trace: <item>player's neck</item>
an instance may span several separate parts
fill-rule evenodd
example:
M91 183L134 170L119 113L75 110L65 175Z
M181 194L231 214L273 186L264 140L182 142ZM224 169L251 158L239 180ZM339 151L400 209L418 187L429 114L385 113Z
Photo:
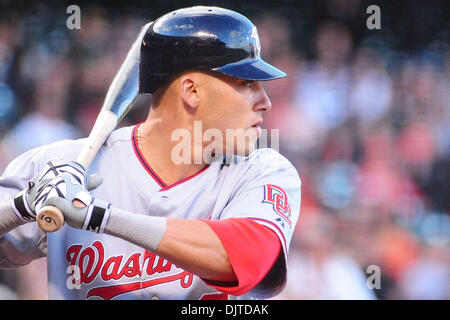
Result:
M175 152L181 148L180 136L172 137L175 130L183 130L187 136L190 130L185 128L181 125L177 125L175 121L167 121L166 118L150 117L141 125L138 131L139 135L138 146L142 155L146 161L164 182L166 185L170 185L180 180L191 176L204 169L206 165L203 160L194 160L194 155L184 161L180 157L180 152ZM193 145L183 146L183 148L189 148L194 149Z

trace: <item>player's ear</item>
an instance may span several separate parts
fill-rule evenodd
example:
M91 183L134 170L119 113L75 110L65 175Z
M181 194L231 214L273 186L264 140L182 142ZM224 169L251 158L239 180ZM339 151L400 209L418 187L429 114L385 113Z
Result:
M187 73L180 77L180 87L181 95L182 99L188 107L193 108L197 108L200 102L199 92L198 91L198 82L192 73Z

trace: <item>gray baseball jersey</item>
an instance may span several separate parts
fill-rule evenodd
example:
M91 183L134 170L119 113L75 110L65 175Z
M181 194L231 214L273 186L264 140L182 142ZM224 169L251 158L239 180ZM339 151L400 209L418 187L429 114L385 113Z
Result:
M257 149L247 157L237 157L229 163L214 162L199 173L168 186L158 176L145 161L137 146L135 134L136 126L117 129L112 133L89 168L90 173L101 173L104 183L91 193L94 197L110 202L116 207L140 214L187 219L204 219L249 218L271 229L278 235L283 251L267 277L243 298L275 296L286 283L288 247L299 215L301 182L296 170L288 160L272 149ZM74 229L66 225L59 231L45 235L34 223L29 223L14 230L0 239L0 268L23 265L35 259L46 255L48 268L48 298L53 299L202 299L225 297L218 290L208 285L200 278L145 249L113 236ZM28 151L11 162L0 179L0 201L9 200L19 191L26 187L28 181L35 177L49 160L55 159L74 160L83 145L83 139L62 141Z

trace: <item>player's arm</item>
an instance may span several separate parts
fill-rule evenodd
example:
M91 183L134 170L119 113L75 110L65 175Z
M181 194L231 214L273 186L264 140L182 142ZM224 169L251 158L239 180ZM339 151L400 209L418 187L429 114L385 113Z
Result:
M258 250L254 246L262 242L239 238L244 234L239 228L249 228L249 222L243 221L237 223L221 222L220 228L229 236L220 238L214 229L218 225L212 226L206 221L200 220L174 219L137 214L120 209L98 199L85 200L89 197L83 194L83 187L75 183L67 176L63 175L48 184L56 189L64 183L64 197L60 197L61 192L49 190L47 199L43 205L51 205L60 209L65 217L65 221L72 227L98 232L103 232L118 237L154 252L170 261L179 267L193 273L206 280L221 284L228 283L229 288L235 286L238 281L247 284L247 290L257 283L249 284L249 274L255 273L259 280L263 277L266 272L258 270L258 266L262 265L267 271L271 266L278 255L278 251L273 252L271 259L268 254L264 254L264 249ZM272 231L258 225L253 230L259 229L272 235ZM260 259L261 253L264 259L261 264L257 264L255 260ZM224 247L223 242L229 244L232 238L234 245L227 245L228 250ZM85 199L81 205L76 202ZM275 236L275 244L279 243ZM271 246L265 246L267 250Z
M0 237L1 237L12 230L28 222L32 222L36 220L36 215L34 207L34 203L39 189L52 179L47 179L45 180L37 181L37 183L30 181L28 187L16 194L14 198L0 203Z
M51 170L48 164L40 173L29 181L24 189L18 192L10 199L0 202L0 237L1 237L12 230L26 223L36 221L36 211L34 205L39 192L55 175ZM19 178L10 177L6 176L0 179L0 186L4 188L14 189L19 188L20 180ZM56 174L59 171L55 170ZM85 175L81 174L82 178Z
M99 184L98 175L92 179L86 180L84 169L78 164L72 161L62 161L56 160L49 162L41 169L34 157L36 150L32 150L11 162L0 179L0 222L0 268L6 268L19 267L45 255L45 234L33 223L36 219L36 202L47 183L63 171L70 174L89 189L94 188Z
M174 219L167 218L166 221L166 231L159 244L156 253L172 262L176 265L197 275L205 279L209 279L219 281L237 281L236 276L231 265L226 251L217 235L204 221L198 220Z
M42 191L48 183L56 176L63 172L71 175L77 182L91 190L97 187L101 182L99 175L93 175L88 179L84 168L79 164L73 161L54 160L48 162L38 175L29 181L26 188L17 193L13 198L0 203L0 237L15 228L26 223L36 221L36 204L43 201L39 198ZM2 179L2 184L7 184L6 179Z
M103 230L95 225L88 225L96 220L91 214L90 220L83 223L87 230L97 230L118 237L154 252L170 261L179 267L203 278L219 281L236 281L235 276L226 252L221 242L215 233L204 221L198 220L176 219L142 215L110 206L110 210L101 218L101 208L96 209L99 213L97 221L102 220L106 222ZM69 216L72 211L70 207L62 210L69 225L76 226L81 224L74 221ZM100 206L100 202L93 200Z
M166 222L166 231L159 244L156 253L174 263L178 266L199 276L209 284L221 291L236 295L240 295L246 293L258 284L271 268L280 252L281 248L278 238L273 231L248 219L242 218L236 218L217 221L176 219L168 218Z

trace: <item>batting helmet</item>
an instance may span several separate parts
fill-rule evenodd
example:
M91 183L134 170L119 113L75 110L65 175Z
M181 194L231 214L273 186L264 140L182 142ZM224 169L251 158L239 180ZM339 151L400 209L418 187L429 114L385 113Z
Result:
M260 42L256 28L250 20L237 12L217 7L197 6L178 10L165 14L148 27L142 41L139 71L139 93L152 94L164 83L173 76L183 71L197 69L211 70L238 78L259 81L275 79L287 76L284 72L263 61L260 56Z

